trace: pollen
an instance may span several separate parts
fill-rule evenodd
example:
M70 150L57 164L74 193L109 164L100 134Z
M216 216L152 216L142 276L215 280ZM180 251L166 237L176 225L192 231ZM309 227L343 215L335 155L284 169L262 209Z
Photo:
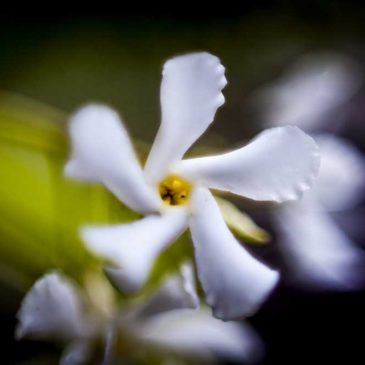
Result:
M160 182L159 187L159 192L162 200L168 205L174 206L181 205L187 202L191 191L191 184L187 181L178 176L174 175L170 175Z

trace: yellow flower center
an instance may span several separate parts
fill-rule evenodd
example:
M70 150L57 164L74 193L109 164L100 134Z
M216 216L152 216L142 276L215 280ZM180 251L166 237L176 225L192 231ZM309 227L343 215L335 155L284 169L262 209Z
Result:
M173 206L180 205L184 204L188 199L192 188L190 183L178 176L174 175L170 175L160 182L159 187L159 191L161 198L165 203L165 204Z

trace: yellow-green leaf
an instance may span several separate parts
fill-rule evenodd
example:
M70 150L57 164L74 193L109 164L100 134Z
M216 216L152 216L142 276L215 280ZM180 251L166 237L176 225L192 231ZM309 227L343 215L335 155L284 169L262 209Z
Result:
M216 197L216 200L219 206L224 219L227 224L237 236L243 239L247 242L251 243L262 244L269 242L271 239L271 235L266 231L262 228L257 225L247 214L241 211L232 203L225 199Z

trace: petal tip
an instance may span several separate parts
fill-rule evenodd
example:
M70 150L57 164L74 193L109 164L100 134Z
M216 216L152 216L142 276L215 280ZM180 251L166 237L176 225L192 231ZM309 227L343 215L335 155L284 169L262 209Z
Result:
M21 322L20 324L16 326L14 334L14 339L18 341L23 339L26 335L26 330Z
M256 294L256 298L252 301L251 305L240 308L238 307L223 306L217 303L216 299L211 295L207 297L207 302L212 308L212 313L215 318L225 321L233 321L240 320L253 315L267 299L270 295L277 285L280 278L280 273L276 270L267 268L267 277L265 283L266 284L261 287L260 292Z
M75 161L73 160L69 160L64 167L63 173L65 177L70 178L77 179L78 174L77 173L77 169L75 165L76 165Z
M100 103L91 103L80 107L73 113L70 120L71 120L71 124L72 124L78 121L83 121L87 120L95 115L99 115L101 113L109 113L116 114L115 110L108 106ZM90 118L84 118L86 114Z
M94 251L96 245L95 240L95 235L97 231L91 226L84 226L79 229L79 235L81 238L81 239L86 247L91 250Z
M80 228L79 231L79 235L84 245L89 252L93 255L107 259L111 259L113 262L113 258L115 258L115 252L108 241L105 238L104 234L104 229L108 229L108 227L88 225Z
M142 287L144 282L133 280L131 276L127 275L122 268L104 267L103 270L105 274L113 286L117 288L121 292L125 294L134 294L138 292Z

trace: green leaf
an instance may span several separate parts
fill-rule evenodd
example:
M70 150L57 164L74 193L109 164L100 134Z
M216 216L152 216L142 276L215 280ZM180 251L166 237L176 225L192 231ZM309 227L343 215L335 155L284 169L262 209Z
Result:
M261 244L265 244L271 240L271 235L266 231L260 227L245 213L241 211L233 204L227 200L222 198L215 197L217 202L219 206L224 219L226 223L239 238L244 239L247 243Z

